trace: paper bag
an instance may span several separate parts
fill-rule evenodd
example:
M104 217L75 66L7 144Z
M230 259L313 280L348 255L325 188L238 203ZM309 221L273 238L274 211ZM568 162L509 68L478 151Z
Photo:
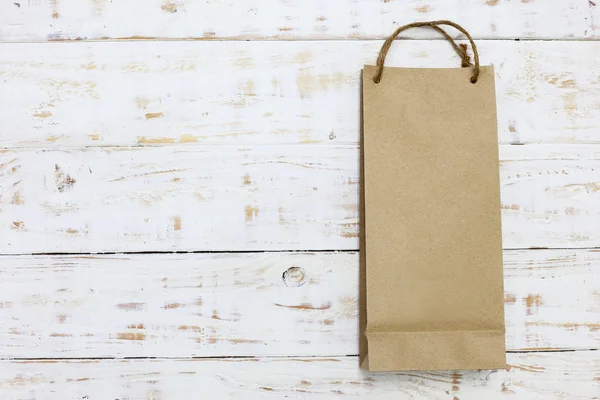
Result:
M505 368L505 343L499 169L494 73L492 66L480 67L476 46L466 31L448 20L413 24L400 28L384 44L377 66L364 66L362 84L362 158L361 263L362 273L361 366L370 371L475 369ZM451 25L465 33L470 40L476 64L468 68L435 69L383 67L386 51L400 31L412 26L430 26L440 31L439 25ZM459 47L442 31L463 59L463 66L470 66L466 47Z

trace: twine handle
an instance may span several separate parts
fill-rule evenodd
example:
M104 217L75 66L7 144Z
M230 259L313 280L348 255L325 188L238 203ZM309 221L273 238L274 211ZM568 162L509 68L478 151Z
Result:
M433 25L430 27L442 34L450 43L452 45L456 52L461 58L461 67L467 67L471 66L470 58L467 52L468 45L464 44L457 45L453 38L443 29L437 25Z
M479 56L476 46L470 34L461 26L451 21L445 20L436 20L438 21L420 22L415 22L399 27L383 44L377 59L377 73L373 79L376 84L380 82L382 77L384 64L386 56L393 42L400 33L410 28L417 27L431 27L443 35L451 44L461 58L461 67L467 67L471 65L469 57L467 53L467 46L462 44L458 47L454 41L439 25L447 25L453 27L461 32L466 36L470 43L473 51L474 59L473 73L470 79L471 83L476 83L478 79L480 71Z

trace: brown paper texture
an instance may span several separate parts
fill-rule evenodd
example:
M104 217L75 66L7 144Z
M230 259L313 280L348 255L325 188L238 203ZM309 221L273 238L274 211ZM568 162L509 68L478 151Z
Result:
M362 95L362 125L361 170L362 174L361 235L361 366L371 371L472 369L505 368L505 342L499 170L496 108L493 66L482 67L478 83L470 84L471 68L439 69L385 68L380 84L373 83L376 67L365 66L363 72Z

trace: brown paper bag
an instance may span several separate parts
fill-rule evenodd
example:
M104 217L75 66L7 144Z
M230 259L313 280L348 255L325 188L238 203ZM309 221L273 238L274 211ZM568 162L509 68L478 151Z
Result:
M471 369L505 368L505 341L499 171L494 75L493 66L480 67L476 47L468 33L449 20L406 25L400 28L385 42L376 66L364 66L362 88L363 137L362 142L362 207L361 252L363 317L361 321L361 366L371 371ZM463 66L470 66L466 46L458 47L438 25L451 25L466 34L472 46L475 64L472 68L435 69L383 67L385 56L395 37L404 29L415 26L431 26L448 38L463 60Z

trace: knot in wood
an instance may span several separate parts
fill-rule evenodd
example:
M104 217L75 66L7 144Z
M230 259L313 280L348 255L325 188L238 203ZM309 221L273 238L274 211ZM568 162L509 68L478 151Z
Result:
M293 266L284 272L282 276L283 281L286 286L295 287L303 285L306 281L306 275L302 267Z

